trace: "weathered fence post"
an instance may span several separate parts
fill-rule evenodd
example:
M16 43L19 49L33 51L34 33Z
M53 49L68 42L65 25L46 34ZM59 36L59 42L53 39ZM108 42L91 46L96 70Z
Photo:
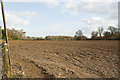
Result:
M4 63L4 67L7 69L4 69L6 73L6 78L10 78L11 74L11 69L10 56L9 46L8 37L6 24L5 15L4 11L3 0L1 0L1 7L3 19L4 29L5 33L5 37L6 43L4 45L4 55L3 53L4 57L3 55L4 59L3 57L4 60L2 61L6 61Z

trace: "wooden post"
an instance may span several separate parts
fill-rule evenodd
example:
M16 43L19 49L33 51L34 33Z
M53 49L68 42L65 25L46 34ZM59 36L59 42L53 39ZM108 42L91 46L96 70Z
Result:
M8 52L7 50L8 59L10 68L10 75L11 73L11 69L10 56L9 46L8 37L6 24L5 15L4 11L3 0L1 0L1 7L2 11L3 21L5 33L5 37L7 45Z

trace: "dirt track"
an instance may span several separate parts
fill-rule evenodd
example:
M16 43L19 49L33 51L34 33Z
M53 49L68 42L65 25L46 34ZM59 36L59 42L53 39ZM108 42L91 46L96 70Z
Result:
M116 41L10 41L10 48L12 63L13 70L12 71L13 73L18 75L19 76L27 78L55 78L53 77L58 78L109 78L118 77L118 42Z

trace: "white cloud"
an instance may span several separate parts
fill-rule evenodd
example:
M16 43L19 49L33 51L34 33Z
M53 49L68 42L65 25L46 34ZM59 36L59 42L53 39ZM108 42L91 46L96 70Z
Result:
M21 12L9 11L7 9L6 13L7 13L21 17L30 18L31 18L37 15L35 11L23 11Z
M6 22L8 26L27 26L29 24L29 20L26 20L15 15L14 14L6 13Z
M81 29L87 30L83 32L88 32L88 30L91 31L95 31L99 28L97 27L103 27L105 30L109 27L107 26L112 26L117 27L117 21L111 19L110 21L109 17L92 17L84 19L83 19L79 21L72 23L76 25L82 24L84 26L80 26L80 30Z
M118 23L114 20L109 20L109 18L105 17L91 17L93 18L85 19L84 18L83 23L88 25L95 26L95 25L100 27L101 26L111 26L109 25L115 26L116 23Z
M63 12L68 12L72 14L77 13L84 12L100 15L107 15L117 17L117 9L118 11L117 7L117 3L111 2L81 2L83 3L79 2L76 2L72 0L70 2L66 2L63 7L62 12L65 13Z
M29 11L18 12L12 11L6 11L5 14L6 19L6 23L9 29L10 28L17 28L15 26L19 27L28 26L30 22L30 19L36 15L36 12L32 11L31 12ZM2 25L2 13L0 16L1 16L0 22Z
M40 1L46 5L51 6L56 6L60 5L60 4L58 0L42 0Z

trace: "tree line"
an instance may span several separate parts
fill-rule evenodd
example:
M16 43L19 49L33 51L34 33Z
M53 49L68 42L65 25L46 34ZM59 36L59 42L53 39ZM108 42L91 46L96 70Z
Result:
M25 33L26 35L26 33L23 29L17 30L13 28L14 29L7 29L8 37L9 40L24 40L26 37ZM2 39L5 39L6 38L4 29L2 29Z
M101 27L98 28L98 31L94 31L90 34L92 35L91 38L93 40L119 40L120 38L120 28L116 28L112 26L109 26L107 30L108 31L103 31L105 30Z
M115 26L108 26L108 28L105 32L103 27L99 27L97 31L92 31L91 36L91 38L87 38L87 37L83 35L82 31L80 30L77 31L75 37L74 35L75 40L119 40L120 38L120 29L118 28L113 27Z
M84 35L83 34L82 30L80 30L76 31L75 35L73 36L46 36L45 38L41 37L34 37L26 36L26 33L23 29L17 30L13 28L14 29L7 29L8 35L8 39L11 40L119 40L120 38L120 29L118 28L116 28L112 26L108 26L108 28L105 32L103 27L99 27L97 31L92 31L91 36L91 38L89 38ZM2 28L2 39L5 39L5 32Z

